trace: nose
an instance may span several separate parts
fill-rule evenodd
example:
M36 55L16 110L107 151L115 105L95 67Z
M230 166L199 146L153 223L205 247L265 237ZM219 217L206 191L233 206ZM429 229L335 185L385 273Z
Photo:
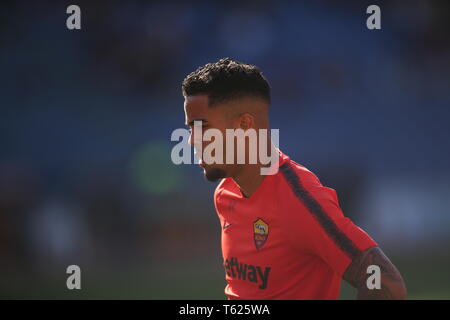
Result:
M197 137L194 133L194 131L193 128L190 132L189 138L188 141L189 145L193 146L195 155L200 158L201 156L201 151L203 148L203 142L201 138L201 132L198 132L198 136Z
M198 146L202 144L203 143L202 138L202 130L201 126L194 126L190 131L189 141L188 141L190 145L194 146ZM196 132L197 134L197 135L195 134Z
M194 143L193 132L191 131L190 130L189 137L188 141L189 145L194 146Z

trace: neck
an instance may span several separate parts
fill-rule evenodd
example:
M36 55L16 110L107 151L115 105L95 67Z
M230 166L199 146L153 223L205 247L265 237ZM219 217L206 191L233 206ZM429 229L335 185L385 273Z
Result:
M261 165L255 165L244 165L236 176L233 177L233 180L236 182L244 196L247 198L251 197L264 180L265 175L261 175L260 171Z
M264 180L267 175L261 174L261 170L264 166L266 168L270 165L274 165L276 163L270 163L268 165L264 165L258 162L257 164L243 164L239 171L231 178L236 182L244 196L248 198L251 197ZM267 154L271 156L273 160L279 160L279 153L268 137Z

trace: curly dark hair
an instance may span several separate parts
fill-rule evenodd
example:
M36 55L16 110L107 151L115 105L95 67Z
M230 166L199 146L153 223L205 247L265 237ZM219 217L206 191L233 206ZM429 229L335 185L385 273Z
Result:
M258 67L240 62L234 60L230 58L223 58L216 62L206 64L190 74L183 80L182 87L182 92L184 96L189 96L203 94L207 95L209 99L209 107L221 102L246 97L257 97L261 98L270 104L271 100L270 85Z

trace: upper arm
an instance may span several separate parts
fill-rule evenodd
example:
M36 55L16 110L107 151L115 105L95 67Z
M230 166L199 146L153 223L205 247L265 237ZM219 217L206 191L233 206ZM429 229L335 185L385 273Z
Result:
M398 270L397 269L379 247L372 247L362 252L353 260L344 273L343 278L353 286L358 289L358 298L365 299L404 299L406 296L406 287L402 278ZM380 279L381 287L378 289L369 289L367 282L369 275L368 270L369 266L375 266L379 267L380 273Z
M336 194L334 190L320 185L310 186L305 187L299 183L293 181L292 191L284 203L289 203L290 207L287 211L288 217L286 225L287 231L293 245L299 249L315 255L319 257L326 263L341 277L350 264L360 253L369 248L378 244L365 232L353 223L349 218L345 217L339 205Z
M289 206L283 208L287 215L285 222L288 237L297 249L311 253L319 257L326 263L338 274L359 290L359 297L368 297L368 289L366 285L367 273L367 266L376 265L380 267L382 288L381 292L371 291L371 297L378 294L386 298L404 298L406 294L406 288L398 271L384 254L373 239L344 215L340 207L336 193L333 189L323 187L315 176L311 174L300 179L296 172L289 166L279 167L289 186L290 191L282 194L281 206Z

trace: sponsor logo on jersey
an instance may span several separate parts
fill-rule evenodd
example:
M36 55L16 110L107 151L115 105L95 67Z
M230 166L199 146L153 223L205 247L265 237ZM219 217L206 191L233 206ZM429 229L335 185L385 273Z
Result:
M263 290L267 288L268 285L269 275L271 268L269 267L254 266L254 265L243 263L238 261L238 258L234 257L229 258L224 261L224 267L227 275L234 279L243 280L259 284L258 288Z

